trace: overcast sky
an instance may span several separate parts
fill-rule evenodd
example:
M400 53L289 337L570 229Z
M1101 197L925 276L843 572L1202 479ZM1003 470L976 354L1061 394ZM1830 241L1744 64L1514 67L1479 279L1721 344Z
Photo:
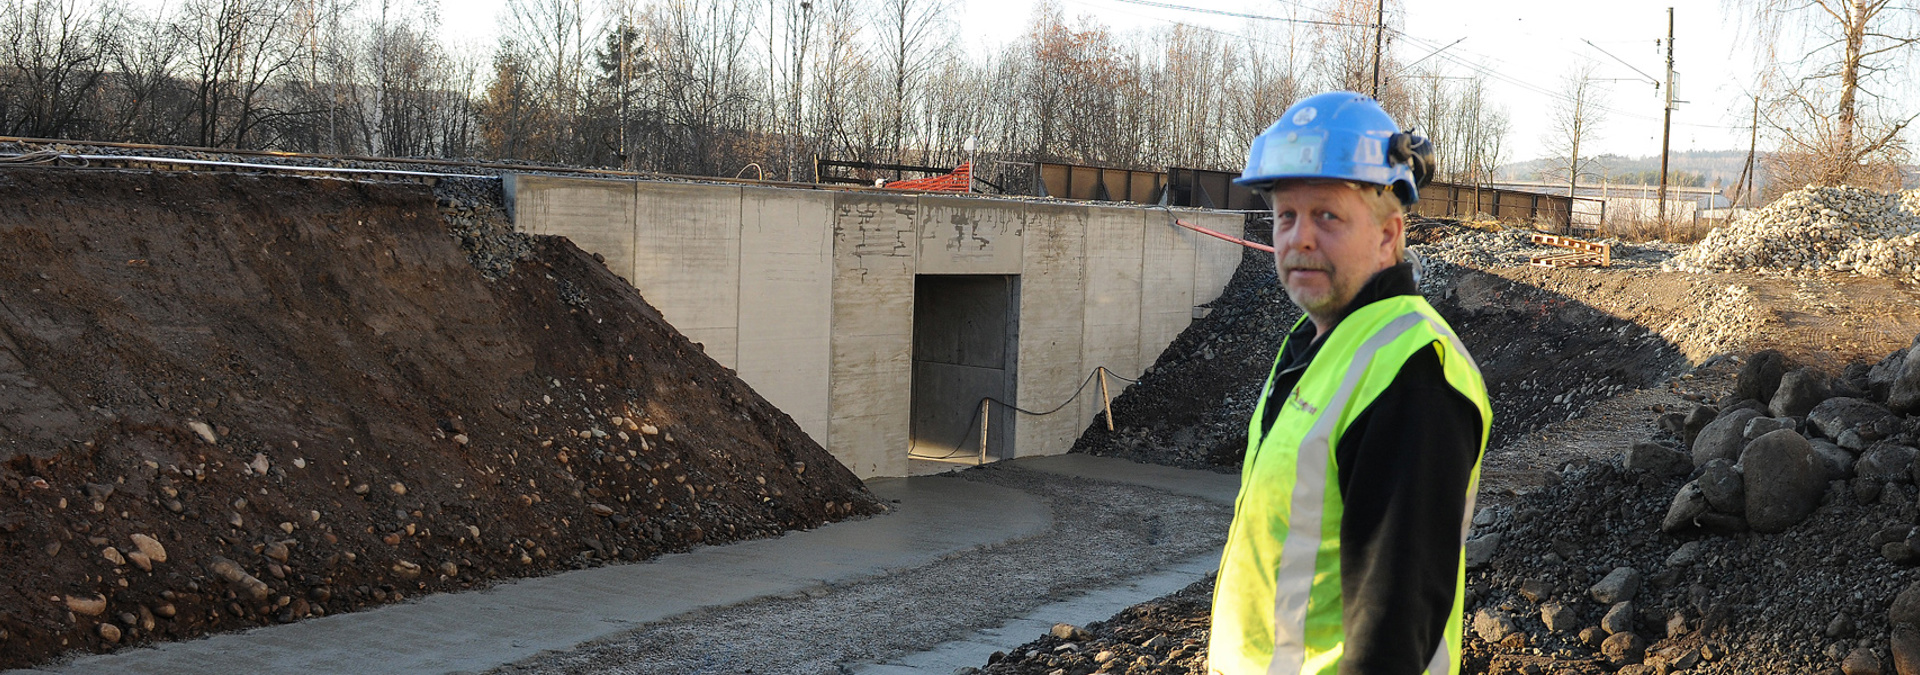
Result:
M1514 125L1510 141L1515 160L1536 157L1547 128L1548 111L1566 73L1587 60L1598 64L1597 77L1619 79L1604 83L1607 112L1594 151L1634 156L1656 155L1660 148L1662 99L1645 75L1660 78L1665 54L1656 43L1667 35L1667 7L1675 7L1676 70L1681 73L1680 96L1687 101L1674 113L1673 146L1676 150L1746 150L1754 69L1751 44L1741 44L1737 36L1744 28L1721 1L1613 0L1580 3L1533 0L1409 0L1404 28L1409 37L1391 46L1400 62L1411 62L1464 37L1458 44L1429 59L1462 76L1477 70L1489 76L1496 100L1508 110ZM1118 33L1183 22L1235 33L1251 20L1193 11L1150 7L1121 0L1061 0L1070 16L1094 16ZM971 51L984 52L1018 38L1032 13L1032 3L1015 0L959 0L961 41ZM441 10L448 43L474 46L492 44L506 0L446 0ZM1168 4L1249 14L1318 18L1317 12L1293 0L1164 0Z

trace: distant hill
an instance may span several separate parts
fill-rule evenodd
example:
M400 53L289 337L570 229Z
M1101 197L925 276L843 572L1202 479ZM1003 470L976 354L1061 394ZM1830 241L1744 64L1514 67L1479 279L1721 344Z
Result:
M1743 150L1689 151L1672 153L1669 163L1669 173L1674 176L1671 184L1711 187L1727 187L1738 181L1747 158L1747 152ZM1613 184L1658 184L1660 156L1630 157L1609 154L1596 157L1591 171L1609 176ZM1501 165L1496 175L1503 180L1552 180L1560 178L1554 171L1562 166L1564 159L1540 158ZM1765 176L1762 171L1760 178L1763 189Z

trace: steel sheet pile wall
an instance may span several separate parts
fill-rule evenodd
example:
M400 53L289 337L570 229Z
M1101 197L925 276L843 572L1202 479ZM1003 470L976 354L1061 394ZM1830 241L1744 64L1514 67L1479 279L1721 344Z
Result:
M1015 405L1044 410L1062 403L1096 365L1135 378L1191 320L1193 307L1218 297L1241 258L1236 246L1172 227L1162 209L1027 202L992 199L515 175L508 178L507 197L517 228L529 233L562 235L601 255L673 324L785 411L847 466L863 477L905 475L909 440L915 274L1020 275ZM1015 452L1021 456L1063 453L1100 409L1096 390L1057 415L1009 420L996 411L995 424L1012 424ZM1238 231L1240 214L1182 210L1180 217L1220 231Z

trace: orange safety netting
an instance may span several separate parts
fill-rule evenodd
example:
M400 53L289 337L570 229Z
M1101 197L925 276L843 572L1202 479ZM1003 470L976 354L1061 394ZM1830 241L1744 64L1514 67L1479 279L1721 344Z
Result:
M886 182L883 187L891 189L935 191L942 192L970 192L970 163L962 163L951 173L942 176Z

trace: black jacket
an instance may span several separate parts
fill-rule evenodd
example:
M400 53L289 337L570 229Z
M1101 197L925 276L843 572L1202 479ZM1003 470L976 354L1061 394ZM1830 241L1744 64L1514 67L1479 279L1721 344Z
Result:
M1467 488L1480 452L1482 421L1477 406L1446 382L1438 353L1429 348L1408 359L1390 385L1350 425L1335 449L1339 487L1345 508L1340 535L1345 646L1339 673L1383 675L1422 673L1440 643L1453 601ZM1322 346L1312 321L1305 321L1288 337L1262 421L1263 431L1271 427L1284 400ZM1379 272L1363 286L1341 316L1390 296L1418 294L1410 265L1403 264Z

